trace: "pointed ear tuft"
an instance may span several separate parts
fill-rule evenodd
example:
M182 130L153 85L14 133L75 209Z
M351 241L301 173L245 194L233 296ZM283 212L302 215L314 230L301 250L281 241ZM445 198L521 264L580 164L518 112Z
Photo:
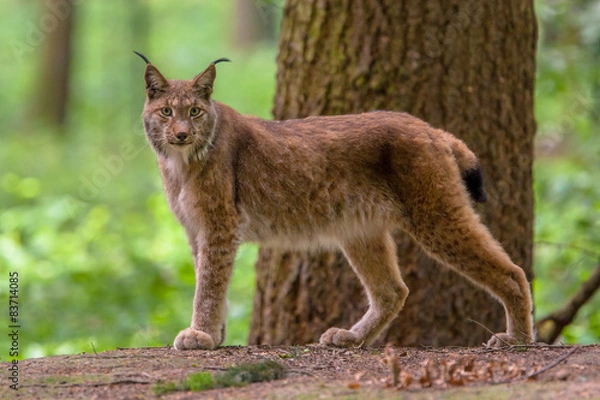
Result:
M207 100L209 99L213 91L213 87L214 81L216 77L216 71L215 64L225 61L230 62L230 60L226 58L221 58L214 61L200 74L196 76L193 80L193 86L197 94L201 97Z
M220 58L212 62L212 64L216 64L220 62L231 62L231 60L227 58Z
M153 99L157 97L162 93L165 92L169 85L168 81L164 78L157 68L153 66L147 58L142 54L136 51L133 52L146 62L145 76L144 74L146 86L146 91L148 99Z
M169 85L168 82L158 70L158 69L151 64L147 64L144 77L146 85L146 92L149 99L153 99L161 95L161 93L165 92Z
M132 51L146 62L146 64L151 64L149 60L142 54L136 51Z

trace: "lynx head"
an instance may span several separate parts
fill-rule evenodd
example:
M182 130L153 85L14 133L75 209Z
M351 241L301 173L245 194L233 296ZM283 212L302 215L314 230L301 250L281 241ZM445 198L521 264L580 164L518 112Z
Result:
M146 61L145 79L146 91L146 99L142 116L147 137L155 152L167 158L174 159L181 159L185 164L195 159L201 160L211 148L214 137L217 115L211 96L216 75L215 63L230 60L222 58L213 62L201 73L191 80L167 80L142 54L134 52Z

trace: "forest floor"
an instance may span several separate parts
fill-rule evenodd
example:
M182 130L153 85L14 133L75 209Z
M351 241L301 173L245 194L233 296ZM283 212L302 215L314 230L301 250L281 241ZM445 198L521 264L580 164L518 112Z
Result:
M481 348L389 348L346 349L310 345L306 346L269 346L225 347L210 351L177 351L170 347L157 348L119 349L100 353L49 357L19 361L19 391L9 388L10 380L2 379L0 399L145 399L149 398L174 399L212 398L217 399L317 399L327 398L370 399L435 399L439 398L470 399L600 399L600 346L561 346L517 347L501 350ZM228 374L231 382L244 382L250 375L278 379L224 388L208 388L226 381L219 378ZM230 369L245 363L260 363L273 371L256 375ZM7 371L12 364L1 363L2 370ZM206 390L192 392L193 382L197 382L195 388Z

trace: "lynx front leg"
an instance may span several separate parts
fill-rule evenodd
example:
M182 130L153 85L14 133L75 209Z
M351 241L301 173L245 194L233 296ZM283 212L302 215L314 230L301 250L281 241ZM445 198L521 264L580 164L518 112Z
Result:
M197 245L197 253L195 257L195 266L196 286L193 305L193 311L191 327L183 330L178 334L174 342L174 347L178 350L201 349L214 349L224 341L227 306L226 293L230 279L237 246L233 238L212 238Z
M403 306L408 293L408 289L401 277L396 258L395 245L389 233L385 233L377 237L357 239L349 243L342 244L342 250L365 288L369 302L369 309L362 319L349 330L337 328L331 328L324 333L319 340L321 344L344 347L366 345L370 344L397 314Z

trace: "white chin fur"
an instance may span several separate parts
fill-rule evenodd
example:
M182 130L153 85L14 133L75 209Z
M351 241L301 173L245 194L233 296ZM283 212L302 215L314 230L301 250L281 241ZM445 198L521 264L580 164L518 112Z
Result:
M193 143L185 146L180 146L168 144L166 147L167 158L177 164L183 166L195 161L202 161L206 156L213 142L215 134L215 128L214 126L203 146L199 147Z
M200 149L192 144L182 146L168 145L166 151L168 158L175 162L180 162L185 165L186 165L193 161L201 160L204 152Z

